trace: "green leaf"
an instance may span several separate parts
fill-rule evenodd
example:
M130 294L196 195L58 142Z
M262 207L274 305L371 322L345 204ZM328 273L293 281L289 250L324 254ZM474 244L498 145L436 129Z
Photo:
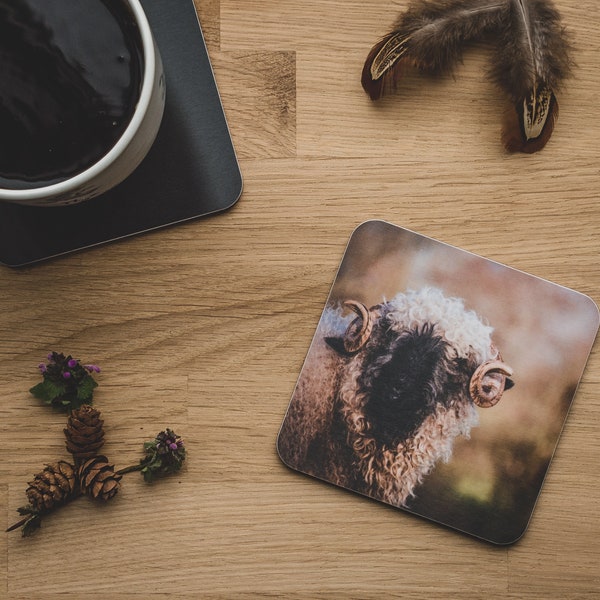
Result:
M22 507L17 508L17 511L20 515L35 514L35 512L31 506L27 505Z
M29 390L31 394L38 398L43 399L45 398L46 389L43 382L41 382L34 386Z
M162 463L160 457L154 457L152 461L145 465L144 469L151 471L155 471L161 467Z
M33 395L47 403L51 403L55 399L65 393L66 389L65 385L58 385L49 380L44 380L44 381L31 388L30 391Z
M78 384L77 395L77 399L83 402L87 401L91 399L93 394L93 390L97 387L97 383L92 377L88 375Z

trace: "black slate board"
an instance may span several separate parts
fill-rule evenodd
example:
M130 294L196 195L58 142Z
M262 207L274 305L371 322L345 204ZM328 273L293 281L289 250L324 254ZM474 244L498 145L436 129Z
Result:
M32 207L0 202L0 262L10 266L21 266L56 256L228 209L236 203L242 192L242 179L194 5L192 0L141 0L163 59L167 89L165 113L156 141L141 165L120 185L99 197L76 205L61 207Z

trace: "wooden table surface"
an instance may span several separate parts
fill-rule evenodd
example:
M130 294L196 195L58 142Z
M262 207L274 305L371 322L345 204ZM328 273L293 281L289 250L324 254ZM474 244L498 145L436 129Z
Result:
M600 13L596 0L556 0L573 39L576 70L560 96L561 115L548 147L534 156L505 154L499 142L502 100L483 72L491 53L485 45L469 49L454 76L435 81L414 75L395 96L374 105L360 88L360 71L367 52L408 2L376 0L197 0L196 4L244 178L241 201L224 213L17 270L0 268L0 475L0 504L3 523L13 523L27 483L47 461L67 457L62 436L65 417L42 406L27 390L40 379L36 368L50 350L65 351L102 366L94 402L105 418L106 453L119 467L139 461L143 442L168 425L186 439L189 457L181 474L148 487L138 475L128 475L119 496L100 508L81 498L44 519L42 529L29 539L15 532L0 537L0 598L248 598L261 596L293 598L452 598L567 599L600 597L600 477L600 355L595 344L527 533L515 546L495 547L297 474L282 465L275 450L276 436L348 238L356 226L367 219L383 219L600 299L598 259L600 156L598 116Z

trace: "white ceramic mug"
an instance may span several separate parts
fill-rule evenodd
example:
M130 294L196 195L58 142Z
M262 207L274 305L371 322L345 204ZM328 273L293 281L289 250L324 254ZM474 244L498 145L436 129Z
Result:
M130 9L136 22L141 37L142 59L143 70L141 76L140 91L135 109L124 131L111 148L96 162L87 168L62 181L41 187L33 187L25 189L9 189L0 186L0 200L21 204L39 206L60 206L77 203L97 196L107 191L122 181L133 172L147 154L157 135L163 115L165 100L165 82L162 62L148 21L143 8L138 0L122 0Z

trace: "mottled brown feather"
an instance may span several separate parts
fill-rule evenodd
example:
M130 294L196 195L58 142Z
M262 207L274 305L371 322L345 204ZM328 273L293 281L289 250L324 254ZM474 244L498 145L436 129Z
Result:
M527 139L526 128L522 117L523 113L522 106L525 99L522 99L509 108L506 112L502 134L502 141L507 151L512 152L520 152L530 154L534 153L542 149L546 145L550 138L554 129L555 123L558 117L558 103L554 94L552 94L549 109L541 133L536 137Z
M481 39L487 31L497 27L501 12L506 9L506 0L426 0L410 4L408 8L394 23L392 31L385 36L372 48L367 57L363 68L361 80L362 86L374 101L389 91L394 89L407 67L415 67L422 71L434 74L449 73L462 58L464 43Z
M361 82L363 88L369 95L372 100L376 100L391 90L395 88L397 81L402 75L407 60L401 57L401 51L397 49L395 59L391 59L391 54L387 53L387 59L388 65L378 71L378 76L373 75L374 65L381 65L387 60L380 56L385 47L389 45L391 40L399 37L394 33L390 33L377 43L371 50L365 62L362 73Z

